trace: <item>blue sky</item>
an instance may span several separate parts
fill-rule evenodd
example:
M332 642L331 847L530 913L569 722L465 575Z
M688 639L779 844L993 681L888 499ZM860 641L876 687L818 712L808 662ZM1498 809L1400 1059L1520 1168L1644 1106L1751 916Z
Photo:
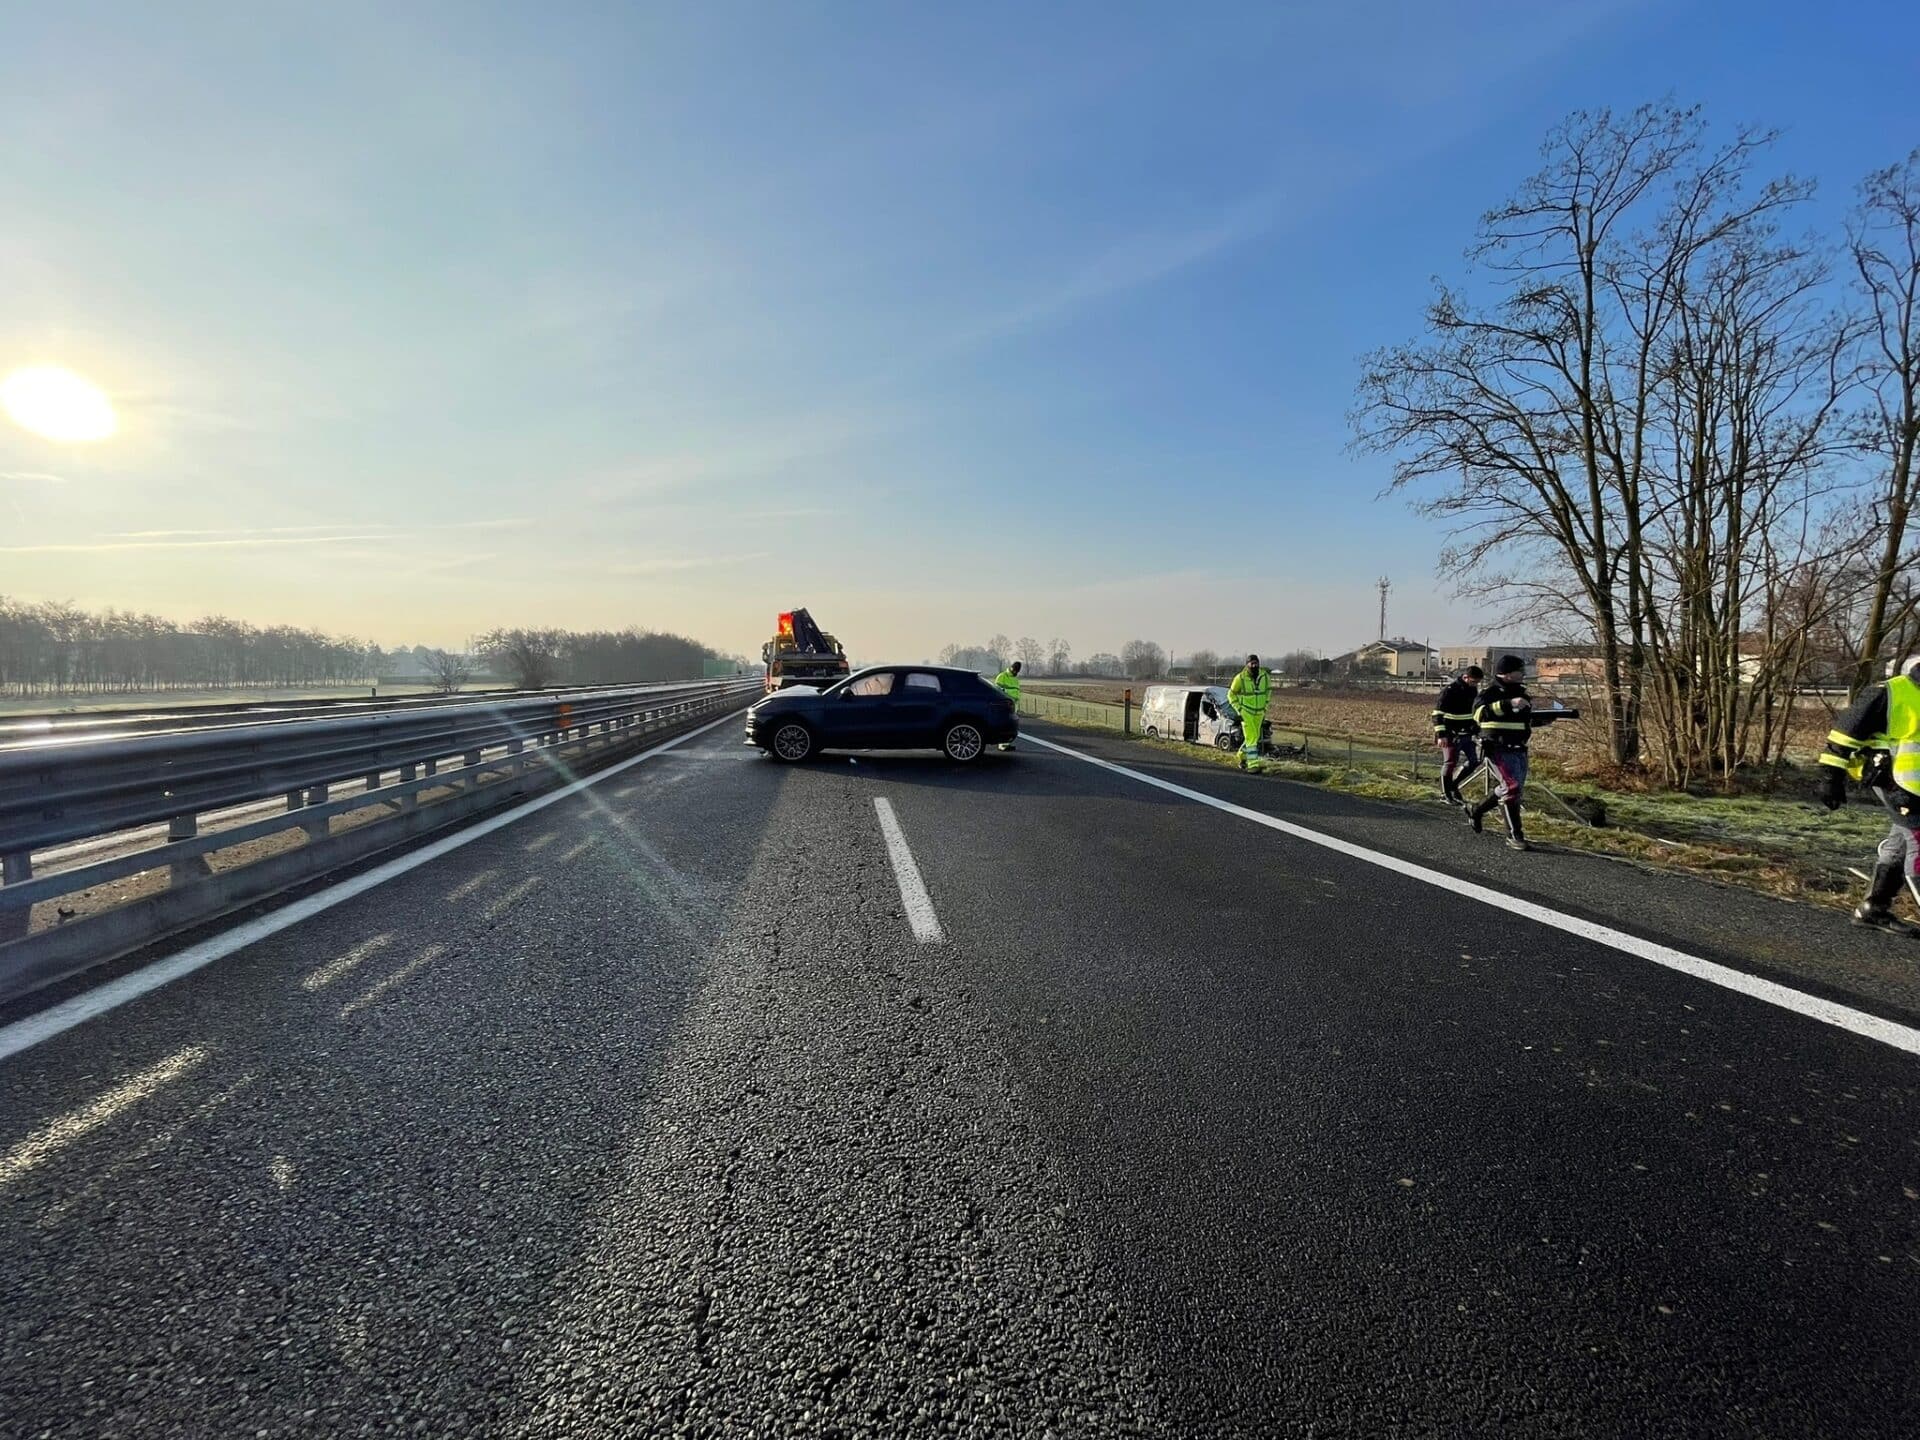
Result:
M318 625L383 641L451 643L498 623L664 626L750 652L785 605L807 603L865 659L921 655L998 632L1066 637L1083 656L1140 634L1172 647L1343 648L1372 636L1375 576L1394 578L1393 629L1454 642L1477 623L1433 566L1441 535L1381 489L1385 465L1345 452L1357 356L1414 332L1432 275L1458 276L1475 218L1532 168L1543 132L1572 108L1672 97L1706 104L1711 119L1783 125L1780 165L1821 179L1816 221L1835 221L1858 177L1920 143L1920 20L1898 5L942 5L73 4L0 20L0 374L33 362L71 366L111 393L124 427L111 442L61 448L0 421L0 593Z

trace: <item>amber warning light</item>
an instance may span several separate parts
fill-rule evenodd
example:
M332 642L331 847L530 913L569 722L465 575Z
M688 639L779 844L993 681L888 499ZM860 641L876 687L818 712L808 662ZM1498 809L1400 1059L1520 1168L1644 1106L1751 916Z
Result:
M778 617L778 633L784 638L792 638L794 633L792 613L783 611Z

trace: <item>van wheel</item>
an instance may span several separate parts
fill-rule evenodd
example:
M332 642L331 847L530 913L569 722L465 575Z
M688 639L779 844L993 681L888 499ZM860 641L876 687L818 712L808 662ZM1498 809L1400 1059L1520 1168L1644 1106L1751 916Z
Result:
M984 736L975 726L967 722L958 722L948 728L942 739L942 748L949 758L958 762L966 763L977 759L985 747Z
M1241 747L1230 733L1223 732L1216 735L1215 744L1218 749L1224 752L1231 752Z
M813 737L806 726L797 722L792 722L778 727L772 738L770 749L776 760L786 763L794 763L806 760L812 753L814 746Z
M1156 727L1149 725L1144 728L1143 733L1146 738L1158 738L1158 733Z

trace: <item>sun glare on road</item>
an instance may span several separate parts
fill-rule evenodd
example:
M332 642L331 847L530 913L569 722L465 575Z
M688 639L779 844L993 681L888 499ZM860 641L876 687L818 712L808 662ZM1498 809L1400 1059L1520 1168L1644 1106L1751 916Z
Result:
M107 396L94 384L74 372L55 366L33 366L14 371L0 382L0 406L17 425L44 438L61 443L93 442L107 439L117 431L117 417Z

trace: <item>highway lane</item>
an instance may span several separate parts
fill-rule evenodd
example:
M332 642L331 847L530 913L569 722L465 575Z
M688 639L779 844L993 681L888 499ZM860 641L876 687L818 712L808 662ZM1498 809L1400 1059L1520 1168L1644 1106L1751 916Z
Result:
M942 909L1038 1118L1068 1155L1096 1252L1124 1262L1126 1309L1143 1317L1168 1406L1190 1433L1288 1433L1326 1424L1339 1433L1911 1433L1920 1417L1920 1147L1914 1058L1361 864L1054 756L1036 755L990 804L934 771L896 808L922 843L922 867L968 903ZM1315 798L1297 787L1259 787L1274 810ZM1224 793L1249 793L1237 775L1184 774Z
M20 1433L477 1432L1119 1434L1906 1434L1920 1422L1920 1143L1913 1057L1197 806L1037 747L970 770L905 756L779 769L740 752L728 725L0 1065L0 1281L7 1291L0 1415L29 1417ZM917 942L874 801L885 800L920 871L942 938ZM1315 821L1414 850L1431 839L1400 811L1357 806ZM1626 871L1577 899L1678 937ZM1182 769L1183 778L1304 814L1316 792Z

